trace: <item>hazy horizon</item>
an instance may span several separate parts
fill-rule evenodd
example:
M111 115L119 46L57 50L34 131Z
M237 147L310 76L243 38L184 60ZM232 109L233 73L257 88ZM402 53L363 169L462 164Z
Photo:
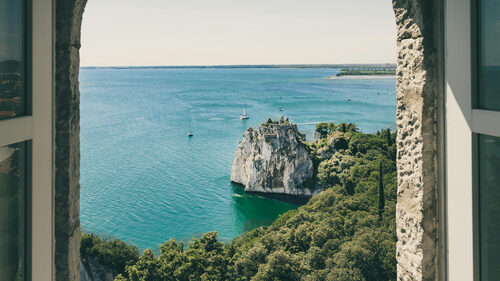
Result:
M217 0L212 1L192 0L173 0L169 1L149 0L140 2L129 0L109 0L105 1L89 1L83 17L81 60L82 67L187 66L242 65L365 64L396 63L396 28L391 0L355 0L347 2L339 0L318 0L312 3L304 0L243 1Z
M326 68L337 68L343 66L369 66L396 65L396 63L387 62L387 63L381 62L383 63L343 63L339 64L331 63L301 63L297 64L293 63L279 64L220 64L192 65L102 65L98 66L92 65L81 65L80 68L215 68L219 67L224 68L239 67L246 67L250 68L255 67L272 68L274 65L277 68L287 68L288 65L291 68L297 68L293 66L311 66L312 69L315 66Z

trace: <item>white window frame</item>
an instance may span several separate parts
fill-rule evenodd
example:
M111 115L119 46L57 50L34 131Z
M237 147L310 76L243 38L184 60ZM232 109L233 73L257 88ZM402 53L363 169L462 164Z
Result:
M474 88L473 64L476 59L474 51L477 38L473 38L476 17L473 14L472 0L447 0L445 4L445 73L446 91L445 95L446 111L446 134L445 138L446 148L446 164L447 244L448 280L479 280L479 257L477 219L477 134L482 134L500 137L500 112L494 111L474 109L473 96L478 91Z
M31 258L30 266L27 270L32 280L49 281L54 279L54 206L53 169L53 80L53 4L52 0L32 0L31 7L32 15L27 14L27 22L31 24L31 38L27 38L27 43L32 45L27 49L31 51L31 76L31 80L26 83L31 85L31 94L32 115L24 116L10 119L0 120L0 146L27 141L31 141L31 170L31 174L26 178L32 180L28 184L31 190L31 212L30 217L31 225L29 225L31 241L27 241Z

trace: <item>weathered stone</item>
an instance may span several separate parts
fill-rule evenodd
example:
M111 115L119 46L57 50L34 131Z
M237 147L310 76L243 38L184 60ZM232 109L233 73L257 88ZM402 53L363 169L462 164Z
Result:
M315 130L313 137L313 142L318 143L320 142L323 137L321 133L316 131Z
M436 106L440 92L440 86L438 74L439 64L438 40L440 1L406 0L394 0L393 5L398 29L397 102L397 139L398 199L396 215L397 225L397 266L398 280L438 280L438 252L437 171L437 125Z
M231 181L245 186L245 191L267 193L294 195L302 195L309 196L319 192L312 184L312 179L314 171L312 158L306 148L306 146L301 140L306 138L303 134L299 132L296 125L287 125L282 118L279 124L269 124L266 126L262 126L255 130L251 127L247 129L237 148L232 166L231 175Z
M79 85L78 81L79 71L79 55L81 22L86 0L66 1L58 0L56 6L55 81L55 274L56 280L73 281L79 280L80 248L80 234L79 205L80 191L79 178L80 174L79 115Z

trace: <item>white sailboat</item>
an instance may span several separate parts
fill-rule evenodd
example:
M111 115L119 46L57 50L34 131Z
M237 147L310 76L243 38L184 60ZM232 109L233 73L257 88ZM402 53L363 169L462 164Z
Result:
M193 137L193 134L191 130L191 121L193 120L190 120L189 124L188 137Z
M282 103L281 102L282 98L280 95L280 106L278 107L278 111L283 111Z
M242 120L249 119L249 115L248 117L246 109L246 104L245 104L242 114L240 116L240 120Z

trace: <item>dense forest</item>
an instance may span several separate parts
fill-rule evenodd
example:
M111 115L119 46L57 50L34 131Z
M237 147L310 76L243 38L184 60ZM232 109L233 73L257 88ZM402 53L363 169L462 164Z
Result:
M157 257L150 248L140 255L137 249L118 240L104 241L92 235L82 234L81 256L97 257L100 263L109 266L117 276L115 281L200 280L396 280L396 251L395 211L396 199L395 133L385 129L372 135L359 132L355 124L318 123L316 130L318 138L312 142L305 142L315 160L316 184L326 190L311 198L305 205L281 215L271 226L256 228L227 244L217 241L217 232L211 232L192 240L187 247L181 242L171 239L160 246L160 253Z

